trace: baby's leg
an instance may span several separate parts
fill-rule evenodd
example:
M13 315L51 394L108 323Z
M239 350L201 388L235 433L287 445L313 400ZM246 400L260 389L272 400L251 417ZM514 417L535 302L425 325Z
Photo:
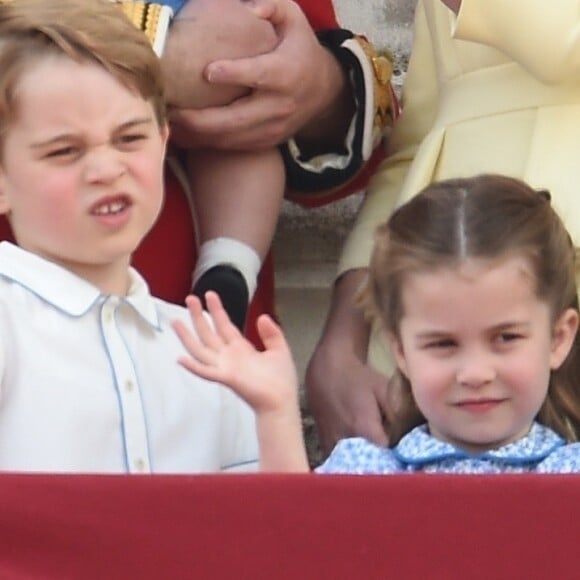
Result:
M270 246L279 212L284 186L284 171L277 151L254 153L217 152L195 150L187 152L189 175L195 212L199 249L199 257L193 280L193 291L201 297L209 289L216 290L231 318L241 329L244 324L248 305L256 286L256 280L262 261ZM197 108L225 105L246 93L247 89L209 84L203 77L203 70L208 63L221 58L235 58L258 55L272 50L277 44L277 35L270 23L255 17L242 0L189 0L173 22L162 60L166 84L166 96L169 107Z
M199 108L224 105L241 96L246 92L243 88L231 86L212 85L204 79L203 72L208 63L223 58L239 58L253 56L271 51L278 42L276 32L270 23L255 16L248 8L243 0L189 0L173 21L163 54L162 63L166 87L166 98L168 105L180 108Z
M193 197L200 250L193 282L193 293L203 298L206 291L212 289L219 294L223 304L231 319L242 330L244 326L248 305L256 287L257 278L262 262L270 247L276 226L284 193L285 175L282 159L277 149L255 152L194 151L189 154L188 165L189 179L195 193Z

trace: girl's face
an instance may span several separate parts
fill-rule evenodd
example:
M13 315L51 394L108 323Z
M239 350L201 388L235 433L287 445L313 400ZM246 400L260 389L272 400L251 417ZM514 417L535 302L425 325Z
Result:
M163 202L163 162L167 133L166 127L158 127L151 104L129 90L103 69L93 64L77 63L65 57L48 57L36 64L24 74L17 86L18 113L6 132L0 164L0 212L8 214L17 242L24 248L61 265L98 286L103 292L126 294L128 281L127 267L132 253L155 222Z
M392 340L396 358L400 369L410 381L416 403L427 420L432 435L471 452L480 452L498 447L518 439L527 433L547 394L550 372L561 365L570 350L578 324L578 316L575 310L569 309L552 325L549 306L535 296L535 283L530 266L524 258L516 256L493 262L477 259L467 259L459 269L446 268L411 274L405 278L403 286L403 315L400 326L400 338Z

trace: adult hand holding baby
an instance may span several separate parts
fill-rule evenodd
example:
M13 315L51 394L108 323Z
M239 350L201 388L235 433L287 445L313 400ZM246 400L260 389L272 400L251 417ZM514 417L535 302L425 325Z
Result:
M348 123L351 99L342 69L331 53L322 46L298 4L289 0L259 0L246 6L258 16L270 22L276 32L279 41L275 49L258 56L233 60L221 60L210 63L203 72L205 77L211 84L244 87L251 91L225 106L196 109L176 109L170 115L173 139L179 144L226 149L255 150L279 144L309 125L305 139L333 139L324 134L329 124L340 135L344 134L344 127L322 122L329 117Z

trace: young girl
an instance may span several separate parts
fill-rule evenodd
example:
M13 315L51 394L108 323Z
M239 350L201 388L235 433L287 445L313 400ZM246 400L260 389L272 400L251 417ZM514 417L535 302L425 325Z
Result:
M580 353L577 332L579 319L575 269L575 250L565 228L551 206L547 192L536 192L518 179L485 174L476 178L451 180L429 185L422 193L398 209L377 232L365 301L380 318L398 366L392 394L396 413L389 427L390 448L381 447L361 438L343 439L318 471L325 473L370 473L433 472L474 473L580 471L580 444L574 444L580 433ZM262 469L304 470L308 466L300 436L296 375L292 369L290 353L279 329L265 316L257 322L267 350L258 354L228 322L214 294L208 297L218 330L214 334L201 317L198 303L190 299L190 311L201 336L198 343L179 322L175 327L191 355L180 362L189 369L211 379L223 381L248 401L258 414Z

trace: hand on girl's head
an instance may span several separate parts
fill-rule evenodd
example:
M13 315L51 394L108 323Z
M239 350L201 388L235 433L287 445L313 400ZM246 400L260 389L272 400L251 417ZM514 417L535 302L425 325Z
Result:
M200 299L195 296L188 296L186 302L196 333L192 332L183 321L178 320L173 323L173 327L188 353L179 359L179 363L189 371L210 380L227 385L257 411L273 411L295 399L298 386L297 376L290 350L279 326L267 315L260 316L257 322L258 332L266 348L263 352L259 351L240 332L230 320L217 294L211 291L204 295L211 320L203 310Z

